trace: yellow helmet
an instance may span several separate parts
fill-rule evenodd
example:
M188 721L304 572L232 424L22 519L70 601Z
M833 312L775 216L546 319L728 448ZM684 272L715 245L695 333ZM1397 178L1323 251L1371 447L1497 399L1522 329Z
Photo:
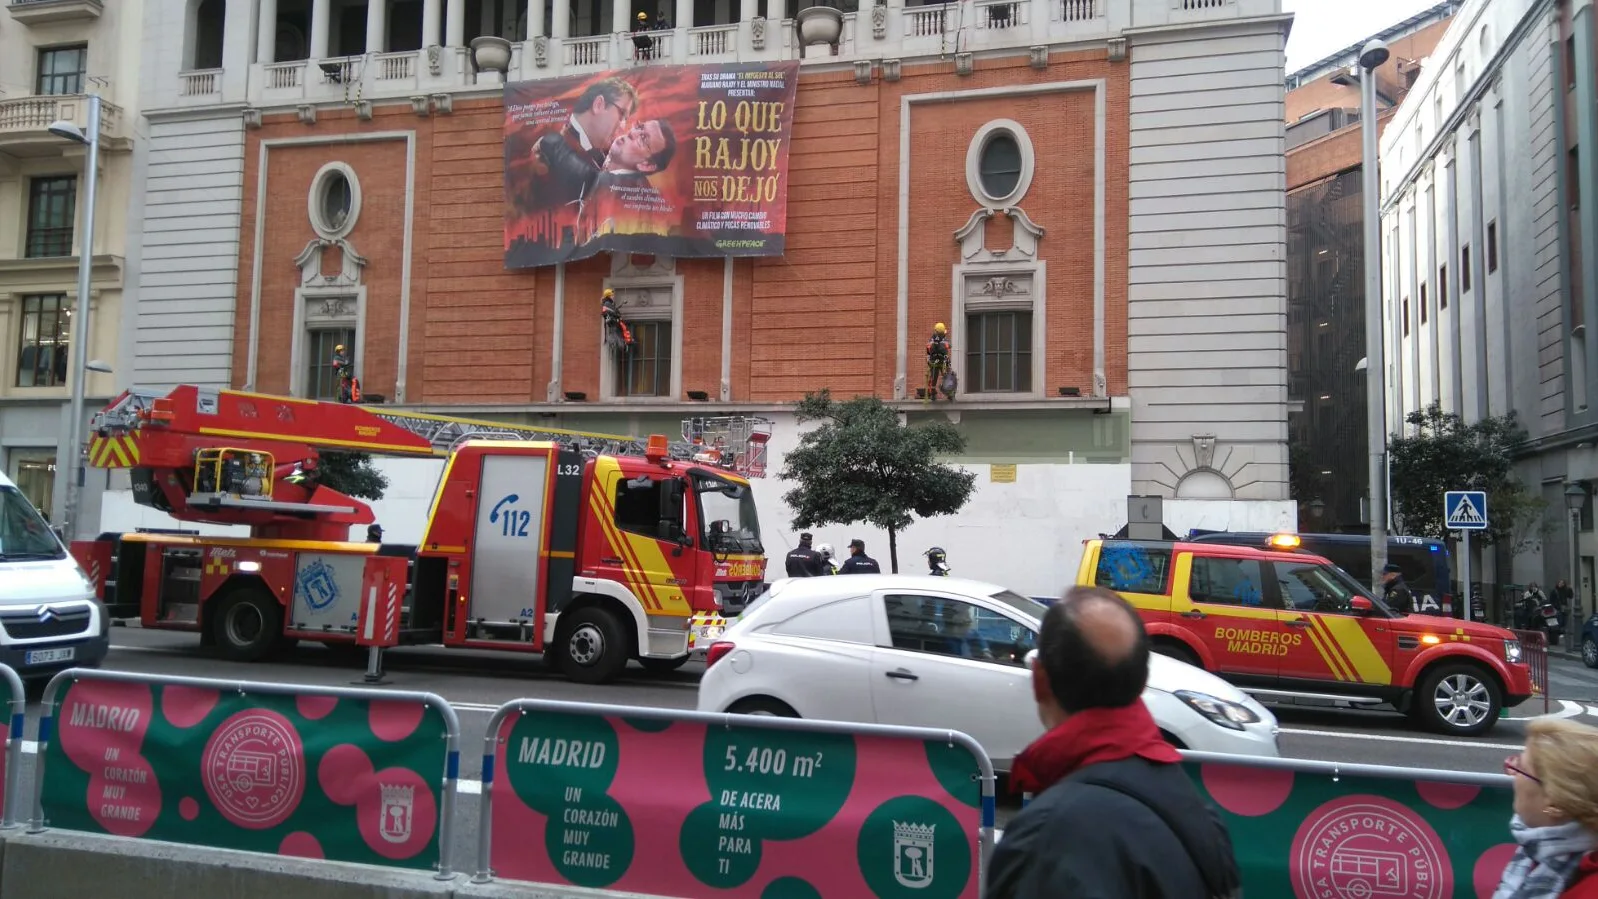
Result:
M636 17L638 21L643 21L647 19L647 12L639 12Z
M934 325L934 333L941 335L945 335L947 332L946 324L939 322Z
M341 353L345 351L345 346L341 344L335 346L335 352Z
M602 295L605 298L613 298L613 289L609 288L604 288Z

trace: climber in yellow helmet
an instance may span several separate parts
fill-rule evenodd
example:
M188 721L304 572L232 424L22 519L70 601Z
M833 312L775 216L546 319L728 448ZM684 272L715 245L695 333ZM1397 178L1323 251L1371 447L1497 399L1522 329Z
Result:
M938 322L934 326L932 335L926 348L928 378L925 398L930 401L937 398L941 389L947 399L952 399L952 390L944 381L950 369L951 352L948 337L948 329L944 323Z

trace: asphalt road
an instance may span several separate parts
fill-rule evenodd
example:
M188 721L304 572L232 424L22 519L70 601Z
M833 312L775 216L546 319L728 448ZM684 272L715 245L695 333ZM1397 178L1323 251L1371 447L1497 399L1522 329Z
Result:
M472 871L477 841L482 741L489 718L495 707L516 698L541 698L692 710L701 666L694 662L669 675L649 674L634 666L620 684L585 687L546 672L536 657L427 648L407 648L386 653L387 689L425 691L441 695L455 707L462 724L461 789L451 856L456 870ZM1502 761L1521 747L1526 719L1545 713L1540 697L1517 708L1488 735L1474 740L1445 739L1413 730L1401 716L1385 712L1274 706L1282 729L1280 743L1283 755L1307 759L1492 773L1501 771ZM360 684L363 664L305 644L285 659L262 665L222 662L201 649L195 635L117 627L106 668L155 674L342 686ZM1550 659L1551 713L1598 726L1598 671L1556 655ZM31 772L39 704L30 702L24 768ZM1014 808L1001 805L1000 826Z

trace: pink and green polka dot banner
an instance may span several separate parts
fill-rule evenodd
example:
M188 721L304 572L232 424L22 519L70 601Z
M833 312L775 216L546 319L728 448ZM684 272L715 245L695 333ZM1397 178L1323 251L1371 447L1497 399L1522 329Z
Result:
M439 860L438 828L448 725L439 711L420 702L310 695L255 694L167 684L85 679L72 682L52 707L54 730L44 757L42 808L48 827L272 854L419 869L431 869Z
M1188 762L1189 773L1208 799L1218 808L1228 828L1242 872L1244 895L1307 899L1490 899L1515 848L1508 831L1512 801L1509 788L1423 780L1408 780L1282 768Z
M821 733L526 709L503 720L492 788L490 866L501 879L582 886L656 895L764 899L851 897L890 899L974 899L979 895L981 796L978 761L968 749L943 741L844 733Z

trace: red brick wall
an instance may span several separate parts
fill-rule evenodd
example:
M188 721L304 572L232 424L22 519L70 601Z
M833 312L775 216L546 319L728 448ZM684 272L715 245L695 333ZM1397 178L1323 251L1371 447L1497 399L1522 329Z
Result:
M1127 69L1098 53L1056 54L1046 70L1031 69L1025 56L978 61L973 75L955 76L951 62L904 67L902 80L859 86L850 71L802 76L791 145L786 256L737 261L734 269L732 397L735 401L787 401L816 388L891 396L895 368L900 98L908 94L1099 78L1107 79L1106 240L1107 372L1111 393L1125 393ZM418 118L407 104L376 106L373 122L361 122L348 110L321 110L314 126L280 115L248 133L235 383L243 383L251 287L259 140L365 131L416 131L409 402L437 404L541 403L549 378L555 296L553 269L509 271L503 268L501 103L495 100L457 100L452 114ZM1011 118L1025 126L1037 155L1036 175L1020 207L1047 232L1039 252L1048 267L1045 391L1060 385L1091 387L1092 354L1094 95L1089 91L914 105L911 120L910 387L919 383L919 348L934 321L948 321L957 248L952 236L977 207L964 181L965 150L979 126L994 118ZM360 220L349 240L367 259L367 336L362 352L366 391L394 396L404 213L405 142L396 140L273 147L269 153L263 263L259 390L286 391L296 256L313 236L304 210L311 177L323 163L339 159L355 169L364 194ZM709 259L677 261L684 282L681 388L719 395L724 261ZM603 256L566 267L562 389L599 395L600 336L596 298L611 263ZM1011 224L1001 218L989 227L988 246L1006 246ZM964 348L963 323L951 321L957 348Z

